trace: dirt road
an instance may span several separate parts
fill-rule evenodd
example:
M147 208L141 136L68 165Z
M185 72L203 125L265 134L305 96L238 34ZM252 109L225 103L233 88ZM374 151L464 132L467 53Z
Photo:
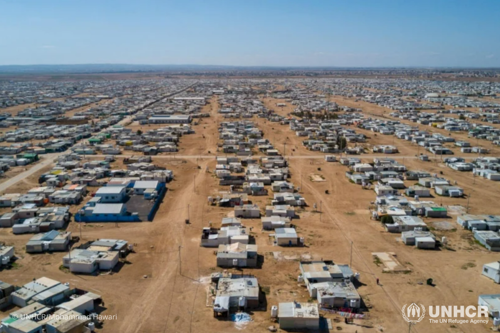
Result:
M15 176L0 184L0 192L4 191L18 182L32 175L42 169L54 163L55 159L61 154L49 154L41 157L40 162L35 165L31 167L28 166L26 171L22 172Z

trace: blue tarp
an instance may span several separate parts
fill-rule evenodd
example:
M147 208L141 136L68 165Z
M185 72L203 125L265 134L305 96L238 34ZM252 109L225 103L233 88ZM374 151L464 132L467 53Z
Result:
M240 312L242 313L238 313L232 314L230 316L230 320L234 322L248 322L252 321L252 319L250 315L246 313Z

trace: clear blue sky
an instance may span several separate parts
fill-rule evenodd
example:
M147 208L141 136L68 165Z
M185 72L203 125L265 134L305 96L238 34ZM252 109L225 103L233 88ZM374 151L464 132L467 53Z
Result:
M341 0L304 1L286 0L205 0L201 1L103 0L0 0L0 65L25 64L86 64L93 63L242 65L295 66L449 66L500 67L500 0L432 0Z

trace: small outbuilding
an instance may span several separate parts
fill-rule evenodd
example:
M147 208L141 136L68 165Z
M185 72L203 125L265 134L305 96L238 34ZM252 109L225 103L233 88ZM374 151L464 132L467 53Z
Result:
M275 231L275 241L277 245L284 246L295 246L299 245L299 239L295 229L293 228L276 228Z
M319 330L319 307L317 303L300 303L295 301L293 302L279 303L278 314L280 329L287 330Z
M483 275L491 279L496 283L500 283L500 262L498 261L494 261L496 262L488 263L483 265L482 275Z

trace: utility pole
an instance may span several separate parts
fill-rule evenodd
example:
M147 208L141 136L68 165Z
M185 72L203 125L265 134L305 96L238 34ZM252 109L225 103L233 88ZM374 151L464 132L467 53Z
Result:
M302 170L301 173L301 186L300 187L303 192L303 186L302 188L303 184L303 179Z
M353 241L351 241L350 257L350 265L349 265L352 270L352 253L353 245Z
M467 211L466 209L467 213L469 213L469 206L470 198L472 195L473 191L468 195L467 204Z
M68 253L70 261L71 261L71 249L74 244L72 244L68 246Z
M322 220L322 201L320 201L320 223Z
M179 265L179 275L181 275L181 270L182 272L181 265L181 245L179 245L178 248Z

